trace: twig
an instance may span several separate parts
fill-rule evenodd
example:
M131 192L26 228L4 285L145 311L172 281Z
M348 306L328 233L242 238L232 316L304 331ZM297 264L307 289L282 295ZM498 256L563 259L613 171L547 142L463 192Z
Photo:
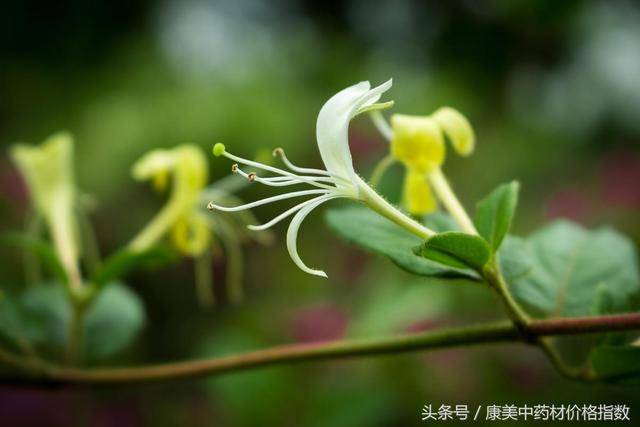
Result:
M0 361L19 369L36 379L57 382L84 383L125 383L176 379L208 375L295 362L332 359L360 356L368 356L471 345L485 343L510 342L530 342L529 337L522 334L521 330L510 321L501 321L474 326L460 327L388 338L281 346L233 356L127 368L78 368L64 367L44 362L25 359L0 349ZM533 320L527 324L528 333L538 337L571 334L581 334L636 329L640 329L640 312L619 315L557 319Z

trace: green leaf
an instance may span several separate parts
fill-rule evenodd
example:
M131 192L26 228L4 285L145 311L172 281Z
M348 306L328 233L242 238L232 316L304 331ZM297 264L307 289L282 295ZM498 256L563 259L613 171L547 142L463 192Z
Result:
M85 344L86 356L88 360L104 359L115 354L129 346L138 336L144 326L145 316L144 305L138 296L127 287L119 283L111 283L104 287L91 306L86 316L86 335Z
M425 243L415 249L416 254L428 259L450 266L460 268L468 268L480 272L491 258L490 246L480 237L460 232L444 232L427 239Z
M631 384L640 384L640 347L636 346L601 346L592 350L590 357L591 367L597 379L609 382L617 382Z
M9 232L3 234L0 238L0 244L10 246L17 247L31 252L37 256L38 258L58 280L63 283L67 282L66 272L62 266L54 249L48 242L43 241L28 234L16 232Z
M511 282L511 289L515 297L538 316L584 316L593 314L593 309L598 294L606 290L608 311L619 312L631 309L630 300L640 292L640 276L637 265L637 257L633 244L629 239L610 228L602 228L591 231L568 221L561 220L554 222L535 232L527 239L531 254L532 268L527 274Z
M328 210L326 218L331 228L348 241L356 245L389 258L400 267L411 273L423 276L434 277L467 278L465 279L479 280L477 275L468 269L454 268L443 265L418 256L413 253L413 248L422 243L421 239L409 233L385 218L366 208L354 206L340 209Z
M531 250L526 240L516 236L507 235L502 244L499 250L499 262L504 277L507 283L512 283L522 278L532 270L532 257Z
M460 227L454 219L449 215L443 212L438 211L424 216L423 221L424 225L433 230L437 232L454 231L461 231Z
M68 333L72 316L72 310L65 287L58 283L44 283L14 295L5 295L0 301L0 334L19 349L21 342L26 342L48 357L61 358L68 340ZM110 283L100 290L96 298L88 309L85 318L85 358L91 360L103 359L114 354L128 346L139 334L144 323L145 316L142 302L130 289L118 283Z
M348 335L354 337L372 337L403 332L409 327L419 321L429 320L436 322L446 315L454 298L447 288L435 286L425 286L422 277L404 281L400 284L380 287L371 290L359 303L359 307L355 307L348 331Z
M510 228L517 204L519 187L519 183L515 181L508 184L502 184L490 193L490 194L477 204L474 223L479 233L489 244L494 252L497 251Z
M30 324L21 311L19 306L19 302L15 295L2 293L0 300L0 336L16 349L21 350L21 343L35 341L41 339L42 331L36 326Z
M155 246L143 251L136 251L126 248L116 252L107 259L101 266L97 268L90 280L98 286L102 286L109 282L120 278L133 269L141 267L148 268L170 262L174 259L173 253L167 248L160 246Z
M63 353L63 349L67 341L69 327L68 327L71 316L71 308L68 301L68 295L64 286L56 281L49 283L43 283L7 297L7 304L11 306L11 322L1 325L5 335L13 337L15 342L25 342L37 349L39 353L51 358L59 358ZM1 307L4 312L6 307Z

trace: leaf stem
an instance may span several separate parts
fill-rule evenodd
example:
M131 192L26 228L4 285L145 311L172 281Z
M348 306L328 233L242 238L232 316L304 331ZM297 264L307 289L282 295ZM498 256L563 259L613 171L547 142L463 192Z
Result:
M513 297L509 291L508 286L498 266L498 261L494 258L494 259L482 274L487 282L497 293L503 302L507 311L508 315L519 328L524 332L528 330L527 326L530 324L530 317L521 307Z

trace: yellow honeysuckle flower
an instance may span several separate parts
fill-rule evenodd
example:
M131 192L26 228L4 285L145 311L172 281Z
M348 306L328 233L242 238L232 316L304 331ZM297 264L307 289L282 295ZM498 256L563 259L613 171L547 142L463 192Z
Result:
M178 250L189 256L196 256L201 254L209 247L211 232L207 224L207 218L201 213L200 196L207 183L208 177L208 170L206 158L200 149L196 145L184 144L171 149L161 149L153 150L146 154L135 163L132 169L133 178L140 181L151 180L155 188L160 191L166 190L171 176L173 183L169 200L164 207L141 233L130 243L130 247L135 250L143 250L153 245L166 234L170 234L171 240Z
M420 215L432 212L438 207L429 185L430 177L439 174L440 168L446 159L446 148L445 139L449 140L455 151L460 155L467 156L473 152L475 144L475 135L473 129L467 119L458 111L449 107L442 107L429 116L413 116L397 114L391 115L390 127L379 112L372 113L374 122L384 136L390 140L390 156L393 160L402 162L407 170L403 193L404 203L411 214ZM385 161L383 168L389 166L391 162ZM375 173L378 178L384 170Z
M26 181L32 201L38 214L43 217L50 231L57 254L67 274L71 287L80 288L81 280L78 266L79 248L77 242L77 227L74 206L76 195L73 170L73 140L70 134L64 133L59 133L50 137L39 146L31 146L23 144L17 144L11 148L11 156Z
M141 251L150 247L166 236L179 252L194 259L197 296L201 306L212 306L214 302L212 267L212 257L219 253L222 245L226 256L226 279L228 299L233 302L239 302L243 299L242 280L243 261L241 245L246 238L253 238L262 243L266 243L266 239L260 239L245 227L247 223L256 221L249 211L243 216L228 219L226 215L212 215L206 211L207 201L212 197L232 203L243 203L231 193L244 186L224 179L207 186L208 168L207 160L201 149L194 145L184 144L174 148L152 150L139 159L132 168L133 177L140 181L151 181L154 188L159 191L166 191L171 183L171 193L169 199L163 208L129 244L130 249Z

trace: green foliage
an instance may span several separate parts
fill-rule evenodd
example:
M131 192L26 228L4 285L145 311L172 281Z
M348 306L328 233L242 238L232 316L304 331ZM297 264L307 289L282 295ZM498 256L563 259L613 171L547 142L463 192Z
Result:
M481 272L491 257L491 250L486 241L480 237L460 232L445 232L436 235L428 239L421 245L414 249L414 253L423 257L442 264L463 269L468 268L476 271Z
M174 254L167 248L160 246L153 246L148 249L140 251L133 250L126 248L118 251L109 257L101 266L97 268L91 278L91 282L100 287L112 281L120 278L133 269L142 267L147 268L170 262L174 259Z
M592 372L596 375L596 378L609 382L616 382L632 384L640 384L640 347L631 345L629 346L601 346L592 350L590 360Z
M145 313L144 306L140 298L127 287L119 283L110 283L100 293L94 302L86 316L86 334L85 345L86 357L91 360L108 358L129 346L137 337L141 331L145 321Z
M0 238L0 245L5 245L19 248L32 253L37 256L40 261L54 276L59 282L66 283L67 279L66 273L59 260L53 247L48 243L25 233L15 232L6 232Z
M424 286L423 279L415 278L396 285L392 284L371 289L360 303L359 309L355 312L349 328L349 335L355 337L378 337L385 334L389 335L404 332L413 324L420 321L431 320L437 321L441 316L445 316L451 302L450 294L443 292L441 287L433 286Z
M510 247L502 261L520 252L518 258L528 260L530 267L524 274L513 276L509 281L513 296L534 315L542 317L568 317L612 314L637 310L634 300L640 291L640 276L637 265L637 257L633 244L628 238L609 228L589 230L568 221L561 220L550 223L534 233L525 241L516 244L521 247L516 250L510 237L502 249ZM640 377L639 349L628 345L634 334L627 332L600 334L584 342L588 364L580 369L588 369L599 381L638 381L632 377ZM558 351L564 355L565 351L560 345ZM563 340L555 340L555 345L562 344ZM513 266L509 264L505 273Z
M510 228L515 212L518 200L519 183L515 181L508 184L503 184L498 187L482 200L477 205L474 221L475 226L479 233L489 244L494 252L498 250L504 238L507 234Z
M72 310L65 287L55 282L42 284L27 289L16 295L4 295L0 302L0 334L16 348L23 349L25 344L39 352L53 358L61 358L68 340L68 333L72 316ZM142 301L131 291L120 283L110 283L100 292L87 311L85 327L86 337L84 352L87 359L92 360L105 358L113 355L130 345L138 335L144 323L145 316Z
M461 278L478 280L477 275L466 269L443 265L416 255L411 250L422 243L420 239L386 219L368 209L361 207L348 207L346 208L329 210L326 217L330 227L349 242L373 252L386 256L403 269L411 273L428 277L438 277Z
M532 234L527 240L530 251L531 268L529 272L510 283L514 296L534 313L540 316L583 316L591 314L599 294L606 291L610 312L619 312L629 309L629 299L640 291L640 278L636 261L636 254L632 243L629 239L610 228L603 228L592 231L587 230L576 224L562 220L553 222Z
M531 252L528 244L525 239L518 237L507 235L502 244L499 250L499 255L498 259L504 277L508 284L520 279L529 273L532 268Z

